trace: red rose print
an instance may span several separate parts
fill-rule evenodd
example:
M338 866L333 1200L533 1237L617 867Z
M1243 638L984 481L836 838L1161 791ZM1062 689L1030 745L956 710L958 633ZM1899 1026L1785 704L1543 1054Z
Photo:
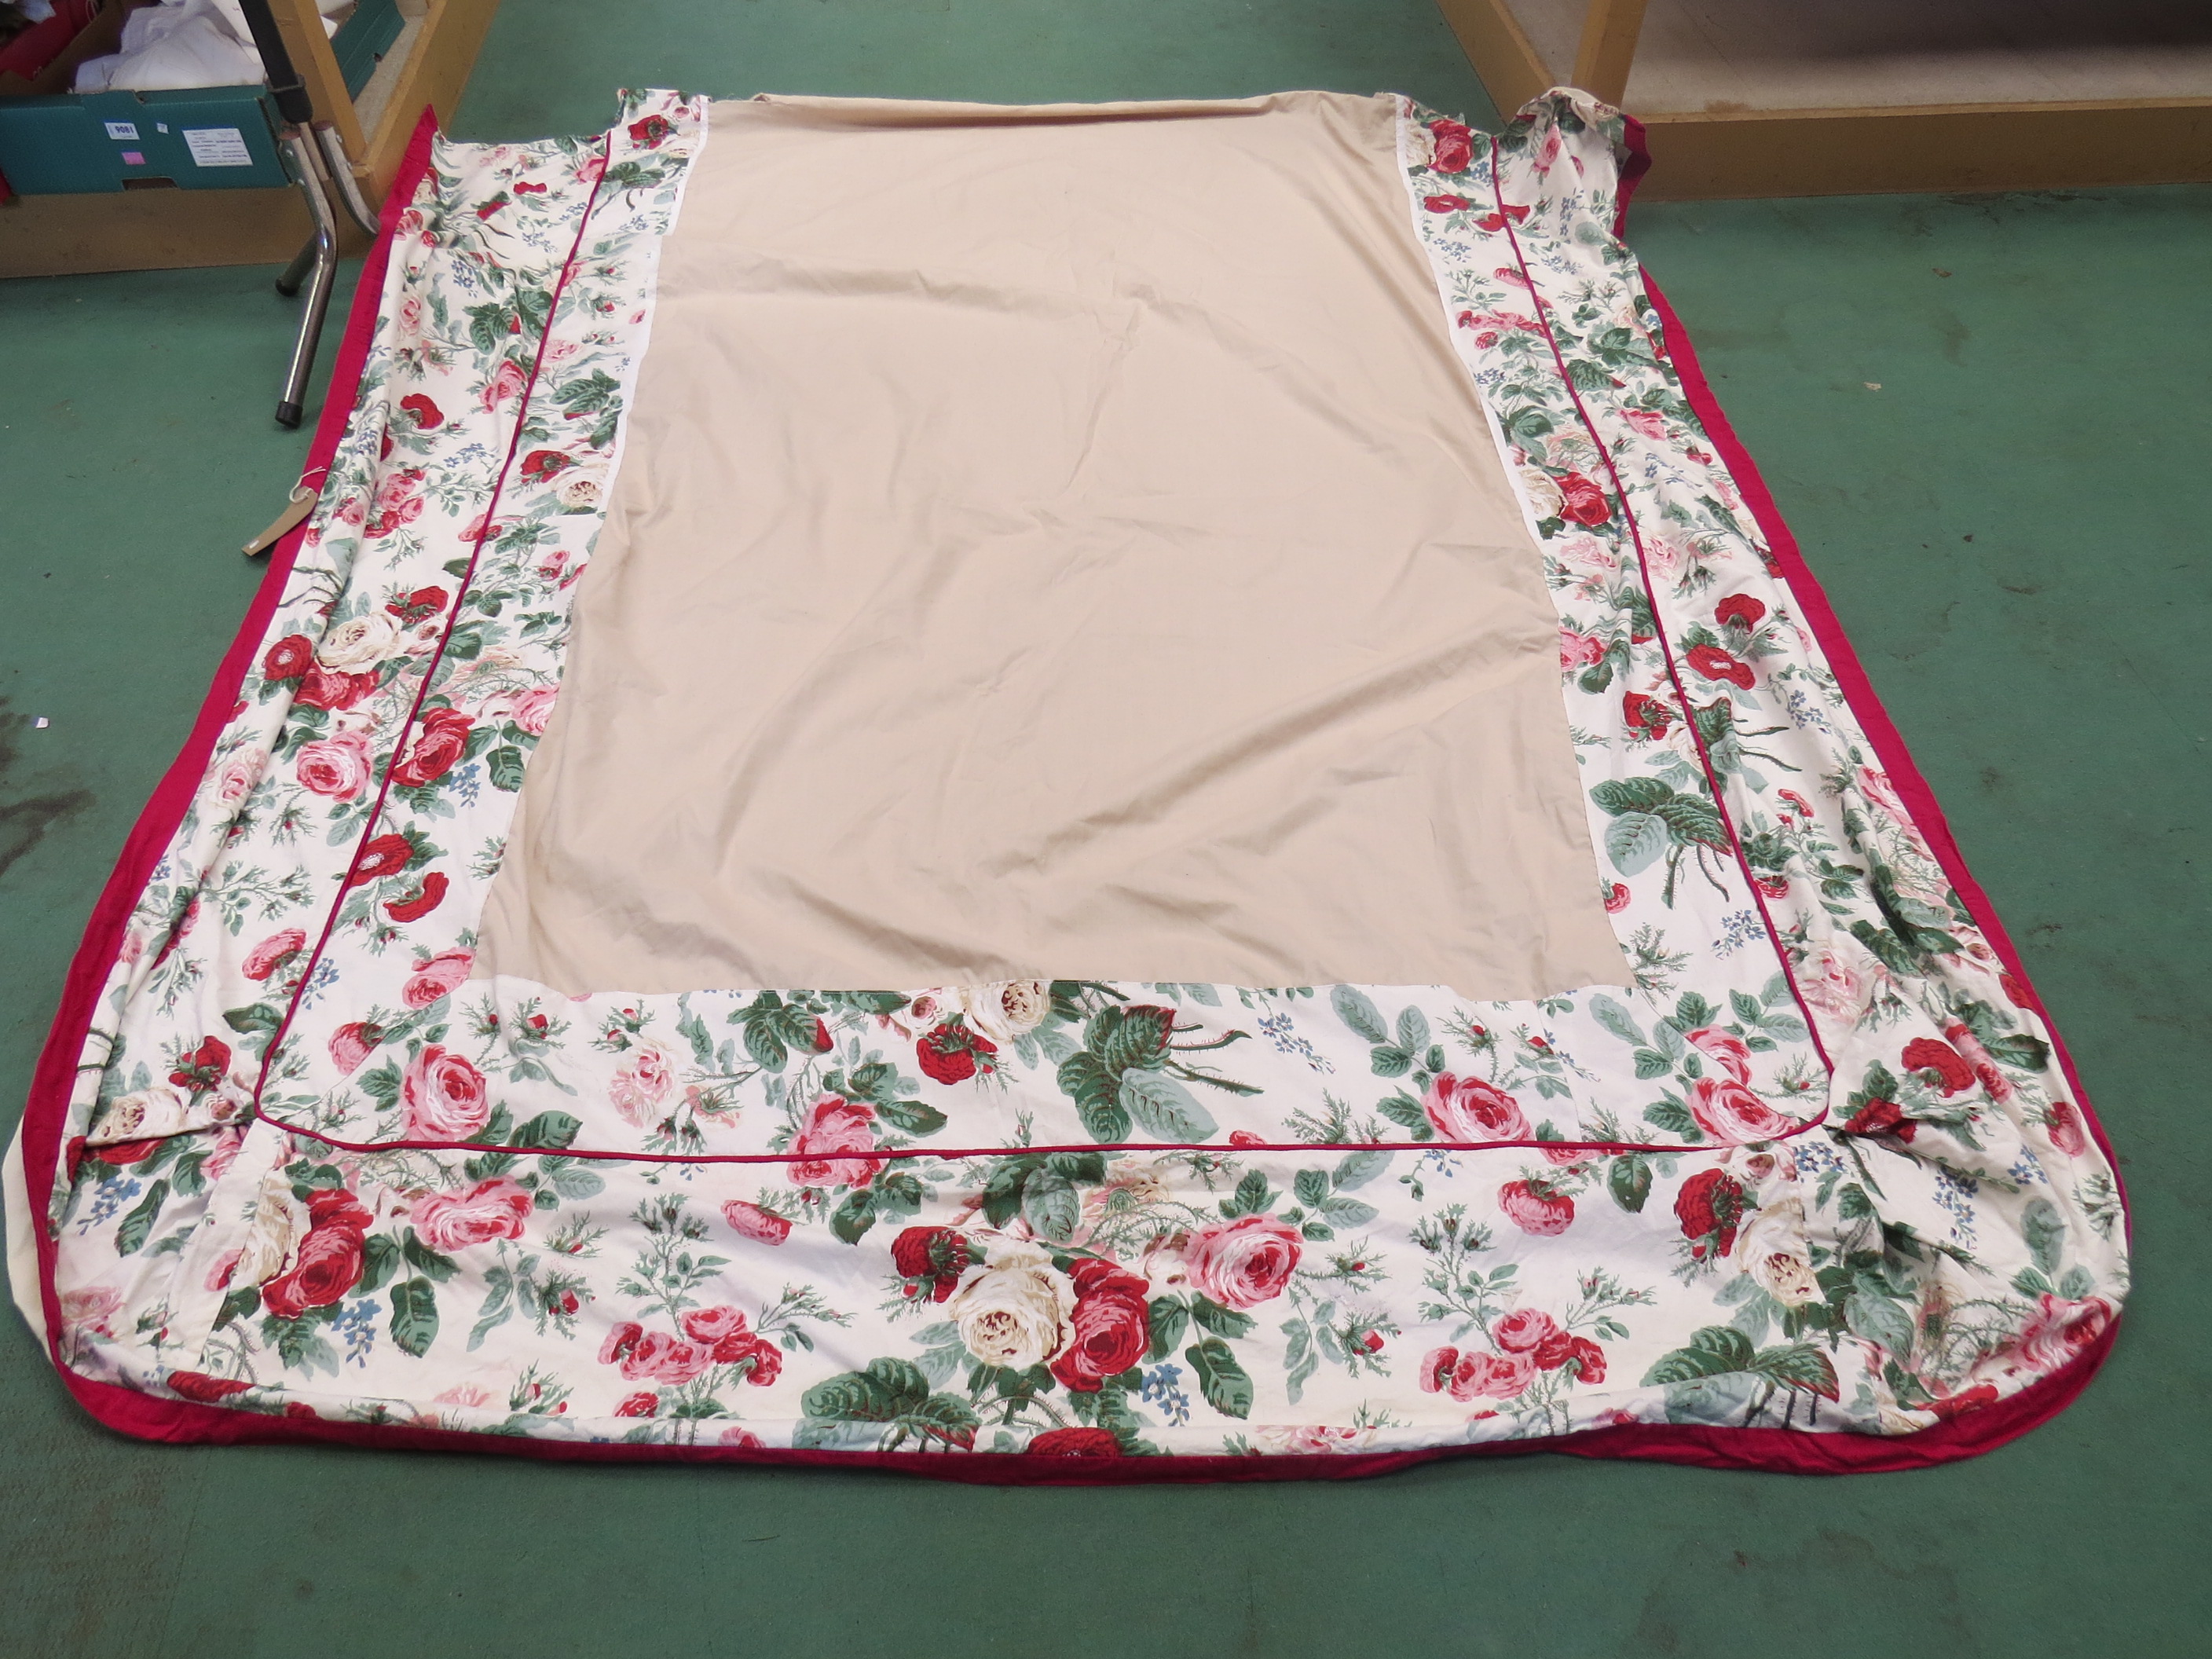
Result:
M659 1403L657 1394L651 1391L641 1391L624 1397L615 1407L614 1414L620 1417L636 1418L651 1418L656 1414Z
M374 838L367 843L348 880L348 885L358 885L401 872L414 856L413 844L403 835L389 834Z
M1844 1132L1863 1136L1875 1136L1895 1133L1901 1141L1911 1142L1919 1126L1915 1121L1906 1118L1895 1103L1882 1099L1869 1101L1843 1124Z
M1472 135L1467 125L1449 120L1439 120L1431 124L1429 129L1432 140L1434 168L1440 173L1454 173L1466 171L1472 162Z
M1611 507L1603 491L1595 482L1578 473L1571 471L1553 481L1563 497L1562 515L1565 520L1593 527L1605 523L1611 518Z
M2054 1146L2069 1157L2079 1158L2087 1152L2088 1141L2083 1120L2077 1108L2065 1099L2054 1099L2047 1109L2045 1119L2046 1131Z
M111 1166L125 1167L141 1161L161 1146L162 1138L157 1137L153 1139L100 1146L91 1149L93 1156Z
M1051 1363L1052 1375L1073 1392L1095 1392L1106 1378L1119 1375L1137 1364L1151 1344L1146 1282L1096 1258L1079 1260L1069 1273L1078 1297L1071 1319L1073 1334L1067 1346Z
M569 458L556 451L543 449L532 452L525 457L520 464L520 473L526 481L535 482L555 477L572 464Z
M1995 1385L1985 1383L1976 1385L1950 1395L1932 1400L1924 1407L1940 1419L1948 1420L1960 1414L1994 1403L1999 1396Z
M1499 1348L1510 1352L1535 1352L1565 1335L1553 1316L1537 1310L1518 1309L1502 1316L1491 1328L1491 1337Z
M410 1216L417 1232L434 1249L447 1254L501 1239L520 1239L533 1208L533 1194L503 1175L480 1182L465 1194L432 1193L412 1202Z
M1425 209L1433 213L1446 213L1465 210L1473 205L1467 198L1449 194L1430 195L1423 199Z
M827 1053L834 1045L834 1040L824 1021L817 1018L815 1025L813 1047L816 1053Z
M1528 1139L1528 1126L1516 1099L1486 1082L1473 1077L1462 1077L1448 1072L1437 1074L1425 1094L1422 1108L1430 1123L1446 1139L1467 1143Z
M683 1316L681 1322L685 1336L714 1347L728 1338L746 1333L748 1327L747 1317L741 1310L727 1304L689 1311Z
M1381 1352L1385 1346L1385 1340L1381 1332L1370 1330L1359 1339L1358 1346L1364 1352L1371 1354Z
M526 182L518 182L514 187L515 194L519 196L524 194L545 194L549 187L543 184L535 184Z
M1723 624L1735 623L1748 630L1756 629L1766 614L1766 608L1762 602L1747 595L1735 594L1723 598L1715 606L1715 619Z
M1662 738L1670 728L1674 718L1674 707L1665 700L1632 692L1625 695L1623 702L1624 717L1632 736L1652 739Z
M227 1072L231 1053L228 1046L213 1036L206 1037L197 1048L181 1056L168 1078L171 1084L197 1094L218 1088Z
M927 1293L931 1300L942 1303L949 1298L957 1288L962 1273L981 1259L961 1233L943 1226L907 1227L892 1243L893 1265L906 1282L905 1293L911 1298Z
M430 587L418 590L386 604L385 610L404 624L410 625L422 622L443 611L449 597L442 588Z
M750 1368L745 1376L746 1382L755 1386L771 1387L780 1376L783 1353L773 1344L752 1334L725 1339L714 1350L715 1364L732 1365L749 1363Z
M1031 1438L1025 1450L1035 1455L1079 1456L1122 1456L1122 1449L1111 1431L1095 1427L1073 1426L1050 1430Z
M1686 654L1691 665L1703 678L1733 684L1745 690L1751 690L1756 678L1752 666L1716 647L1699 645L1691 647Z
M1908 1071L1935 1073L1929 1080L1946 1098L1973 1085L1978 1079L1974 1066L1948 1043L1933 1038L1918 1038L1905 1045L1902 1052L1902 1064Z
M404 899L387 902L384 907L392 921L404 923L415 921L434 911L442 901L448 890L448 879L442 872L431 872L426 873L418 887Z
M1616 882L1610 884L1604 896L1603 902L1607 914L1617 914L1625 910L1632 901L1631 890L1624 884Z
M1553 1237L1566 1231L1576 1217L1572 1196L1537 1181L1522 1180L1506 1182L1499 1189L1497 1200L1509 1219L1523 1231L1535 1237Z
M1278 1297L1286 1289L1303 1251L1298 1230L1269 1214L1247 1214L1224 1224L1217 1224L1196 1232L1186 1247L1185 1261L1193 1283L1204 1296L1224 1306L1243 1310Z
M722 1212L728 1224L741 1236L769 1245L780 1245L788 1237L793 1225L788 1219L763 1207L744 1200L732 1200L723 1203Z
M474 210L478 219L488 221L493 215L508 204L509 197L502 191L479 204Z
M1746 1191L1741 1183L1723 1170L1706 1170L1692 1176L1678 1192L1674 1206L1692 1261L1725 1258L1730 1252L1746 1209Z
M1461 1356L1455 1347L1447 1346L1431 1350L1423 1358L1418 1377L1419 1386L1424 1392L1437 1393L1448 1387Z
M436 404L426 395L416 393L401 398L399 408L411 416L417 429L427 430L441 426L444 418Z
M423 714L417 732L405 756L391 769L391 781L399 787L422 787L443 776L464 755L473 722L469 716L452 708L434 708Z
M824 1156L872 1151L876 1146L873 1108L825 1094L817 1099L807 1121L790 1146L801 1158L789 1166L789 1178L798 1186L821 1188L865 1186L874 1177L878 1162L865 1158Z
M2018 1007L2039 1012L2039 1006L2031 988L2009 972L2001 971L1999 975L2000 986L2008 998Z
M955 1084L975 1076L979 1069L987 1073L995 1069L995 1044L957 1022L946 1022L923 1036L917 1043L917 1060L925 1074L940 1084Z
M672 124L660 115L652 115L632 124L626 129L632 143L646 148L657 148L677 131Z
M1576 1364L1578 1382L1586 1384L1599 1384L1605 1380L1607 1367L1605 1352L1596 1343L1581 1336L1571 1336L1567 1342L1568 1351L1562 1362Z
M1267 1145L1265 1136L1249 1129L1238 1129L1231 1132L1229 1137L1229 1145L1246 1147L1262 1146Z
M172 1391L188 1400L201 1403L216 1404L227 1398L246 1391L254 1385L244 1380L216 1377L201 1372L177 1370L168 1374L167 1385Z
M265 680L278 683L299 679L307 672L313 663L312 641L303 635L295 635L280 639L269 648L263 659L263 674Z
M264 982L303 948L306 942L304 930L289 927L264 940L250 952L241 965L240 971L246 978Z
M1753 878L1754 884L1761 894L1770 899L1779 900L1787 896L1790 890L1790 884L1787 876L1767 872L1754 872Z
M2099 1297L2072 1302L2046 1292L2042 1294L2013 1346L2022 1368L2044 1374L2061 1368L2101 1338L2112 1318L2112 1307Z
M359 1280L364 1264L363 1232L373 1218L347 1191L325 1188L310 1194L307 1202L311 1229L299 1245L291 1271L262 1285L263 1310L276 1319L297 1319L310 1308L336 1304Z
M354 708L374 693L380 678L377 672L356 673L328 670L318 663L310 663L295 699L304 706L342 712Z

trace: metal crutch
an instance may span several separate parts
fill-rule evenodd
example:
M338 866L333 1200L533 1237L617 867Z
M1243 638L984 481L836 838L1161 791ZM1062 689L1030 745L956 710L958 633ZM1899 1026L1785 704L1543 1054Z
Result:
M296 429L333 285L337 258L337 230L331 199L333 184L350 217L373 235L377 228L375 216L364 200L332 128L315 122L312 99L292 63L267 0L240 0L283 128L278 137L290 171L306 198L314 226L313 236L275 283L278 292L289 297L307 283L307 297L276 413L278 425Z

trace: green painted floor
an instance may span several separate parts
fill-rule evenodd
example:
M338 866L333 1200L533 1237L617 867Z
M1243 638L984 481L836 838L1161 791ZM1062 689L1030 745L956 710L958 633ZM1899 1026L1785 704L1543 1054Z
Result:
M2057 1422L1985 1460L1934 1472L1814 1481L1534 1457L1445 1466L1352 1485L1094 1492L964 1489L866 1475L561 1465L340 1451L156 1449L114 1438L76 1413L13 1318L0 1322L0 1654L33 1656L2195 1656L2212 1651L2207 1498L2208 1159L2196 1134L2212 1060L2207 910L2206 632L2211 186L2033 195L1644 207L1632 234L1671 295L2066 1033L2129 1169L2142 1275L2115 1359L2083 1400ZM82 921L137 810L181 739L258 576L234 550L280 502L306 445L268 422L290 318L260 270L0 283L0 1097L20 1098ZM1289 86L1394 89L1480 113L1480 90L1426 0L506 0L457 125L462 137L522 137L601 125L617 84L1030 100L1243 94Z

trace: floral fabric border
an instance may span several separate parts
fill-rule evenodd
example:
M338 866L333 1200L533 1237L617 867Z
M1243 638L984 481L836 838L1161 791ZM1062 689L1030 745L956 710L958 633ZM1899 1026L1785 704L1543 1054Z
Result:
M599 140L441 149L391 265L376 346L303 557L198 796L139 903L82 1073L56 1204L64 1364L138 1389L252 1411L629 1443L1128 1454L1413 1449L1630 1423L1709 1423L1898 1433L1996 1399L2056 1369L2108 1324L2125 1281L2117 1191L2051 1067L2036 1013L2019 1005L1880 773L1665 362L1663 337L1611 225L1619 117L1568 94L1534 105L1497 145L1408 106L1400 128L1412 213L1437 269L1451 334L1485 394L1560 604L1565 690L1630 983L1524 1004L1466 1003L1442 988L1143 986L1066 981L899 992L730 991L571 1000L518 981L471 981L475 920L558 682L571 586L590 556L649 319L654 257L706 131L702 105L651 94Z

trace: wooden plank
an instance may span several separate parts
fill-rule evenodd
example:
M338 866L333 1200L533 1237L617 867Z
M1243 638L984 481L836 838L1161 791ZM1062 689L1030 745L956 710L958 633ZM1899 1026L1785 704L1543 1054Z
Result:
M1638 196L1658 200L1853 194L2041 190L2155 182L2212 181L2212 99L2175 99L2006 106L1927 106L1920 107L1652 115L1643 117L1654 164Z
M317 120L333 124L349 156L360 157L365 151L364 136L355 114L352 101L314 0L270 0L270 9L289 53L313 103Z
M1576 57L1571 82L1611 105L1622 104L1645 11L1646 0L1590 0Z
M1543 60L1515 16L1508 0L1437 0L1439 9L1454 31L1499 112L1509 117L1533 98L1556 84L1558 77Z
M0 210L0 277L61 275L98 271L285 263L304 245L312 230L305 203L295 188L280 187L233 190L167 190L21 197ZM341 252L355 255L365 251L368 240L342 220Z
M431 0L416 48L398 79L367 144L367 163L374 187L370 199L380 202L389 189L425 105L433 109L441 127L449 125L499 0Z

